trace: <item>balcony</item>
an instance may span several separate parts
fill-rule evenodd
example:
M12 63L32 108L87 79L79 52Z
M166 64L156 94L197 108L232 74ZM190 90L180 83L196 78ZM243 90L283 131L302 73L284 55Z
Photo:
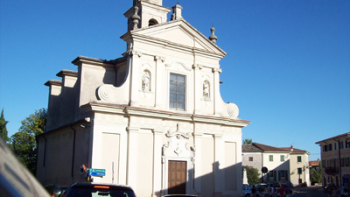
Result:
M338 174L338 169L334 167L326 167L325 169L325 173L329 175L333 175L333 176L337 174Z

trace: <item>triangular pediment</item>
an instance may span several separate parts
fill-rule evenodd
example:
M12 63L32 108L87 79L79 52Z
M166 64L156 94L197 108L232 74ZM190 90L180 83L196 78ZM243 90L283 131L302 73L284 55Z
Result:
M224 51L197 30L183 19L179 20L173 21L158 25L136 30L133 31L132 34L136 34L141 36L145 36L149 38L153 38L157 40L162 40L171 43L189 47L189 48L193 48L225 56L226 54Z

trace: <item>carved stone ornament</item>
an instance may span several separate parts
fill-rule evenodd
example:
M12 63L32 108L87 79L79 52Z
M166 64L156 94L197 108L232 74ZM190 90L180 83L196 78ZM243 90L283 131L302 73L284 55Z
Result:
M151 91L151 86L150 84L151 80L151 76L149 71L147 70L145 70L143 74L142 81L142 90L145 91Z
M177 157L193 158L195 154L194 155L195 149L194 147L187 148L188 142L189 137L190 139L190 135L189 133L179 132L180 128L179 124L177 124L177 128L175 132L170 132L170 129L166 134L166 138L170 138L167 143L163 145L162 150L162 156Z
M209 97L210 99L210 85L208 81L206 81L208 80L204 81L203 86L203 97L208 99Z

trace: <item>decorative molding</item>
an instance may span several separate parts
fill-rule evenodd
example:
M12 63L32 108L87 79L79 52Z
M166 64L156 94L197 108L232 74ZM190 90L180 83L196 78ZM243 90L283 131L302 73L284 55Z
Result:
M164 64L165 60L165 57L158 56L154 56L154 60L156 61L160 61L159 60L163 62Z
M189 71L193 70L192 69L184 64L185 63L179 62L174 62L170 64L165 64L166 67L173 67L173 65L180 64L185 70Z
M212 68L212 72L213 72L216 73L214 72L222 73L222 69L218 68Z
M194 69L198 69L196 70L201 69L204 67L201 65L197 64L193 64L192 67Z

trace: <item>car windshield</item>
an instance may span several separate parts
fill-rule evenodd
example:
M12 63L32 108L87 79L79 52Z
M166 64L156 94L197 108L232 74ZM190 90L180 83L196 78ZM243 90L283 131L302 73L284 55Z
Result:
M135 195L133 191L129 190L124 190L117 188L114 189L113 187L111 188L107 187L105 188L81 187L72 187L67 194L67 197L135 197Z

